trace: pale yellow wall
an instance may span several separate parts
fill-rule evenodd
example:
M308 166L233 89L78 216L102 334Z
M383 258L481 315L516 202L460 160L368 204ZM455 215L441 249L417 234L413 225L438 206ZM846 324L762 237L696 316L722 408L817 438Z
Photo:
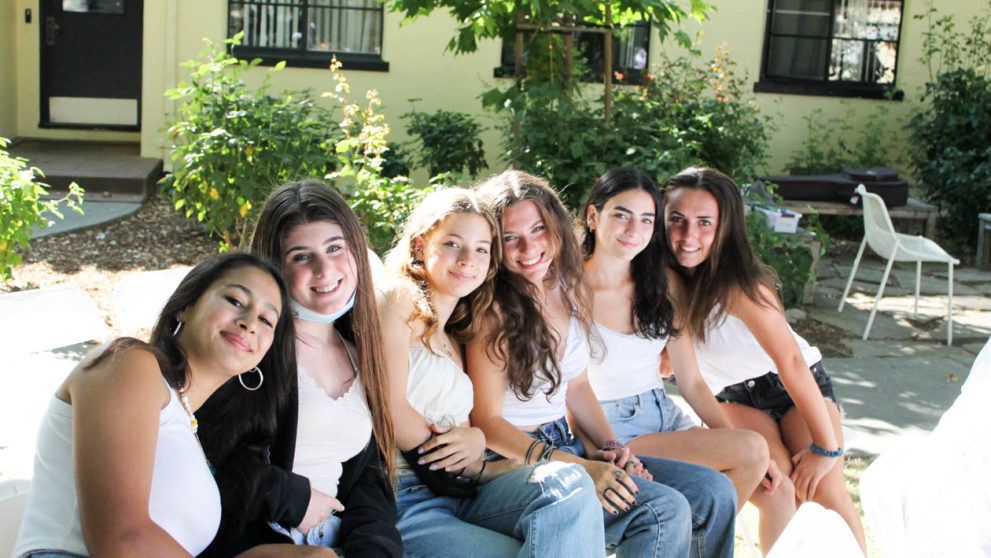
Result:
M16 133L16 90L17 62L15 56L0 55L0 137L11 139ZM15 42L14 38L15 24L15 9L13 0L0 0L0 53L13 53Z
M389 72L346 71L355 101L364 101L364 92L371 88L377 89L385 105L383 112L394 131L393 140L405 141L404 122L399 117L410 110L409 98L422 98L416 105L417 110L430 111L440 108L477 114L478 120L489 122L477 97L493 84L492 72L499 59L498 45L493 41L484 44L479 52L470 56L457 56L443 51L454 30L454 22L442 13L401 27L399 15L386 12L384 24L383 59L390 63ZM146 17L144 61L145 68L162 68L156 72L146 71L144 77L142 155L168 158L164 132L159 132L173 108L172 103L159 93L173 86L177 79L187 79L187 70L178 65L194 57L205 48L204 37L220 43L226 36L226 2L202 2L198 0L145 0ZM273 90L310 88L317 94L332 88L331 74L327 69L286 68L273 79ZM497 165L498 135L490 131L483 138L491 153L491 165ZM259 84L266 68L254 69L248 80L253 86Z
M16 78L16 135L22 137L57 139L69 139L119 141L139 141L139 133L64 129L43 129L38 127L40 120L40 52L39 33L42 28L38 0L13 0L15 19L14 17L17 80ZM24 23L23 13L25 9L31 9L34 15L30 24Z
M487 40L476 54L458 57L442 50L454 31L454 22L442 12L401 27L398 15L386 12L384 26L383 58L391 64L389 72L346 71L357 100L367 88L377 88L386 105L384 112L395 132L394 139L404 140L403 121L398 117L409 110L408 98L419 97L418 110L429 111L440 108L471 113L488 126L493 124L490 116L482 111L478 96L497 82L491 74L499 59L499 42ZM197 0L146 0L142 153L147 156L169 157L161 130L173 106L160 93L187 75L180 63L194 57L204 48L203 37L222 42L226 31L226 1L204 2ZM906 0L896 87L905 91L905 102L774 94L755 95L766 112L774 117L778 129L771 140L769 172L781 172L805 134L802 116L821 108L825 117L845 115L850 106L863 115L878 103L888 103L894 116L904 115L917 101L927 74L918 62L922 23L911 18L925 9L925 0ZM740 71L749 74L749 88L758 79L765 17L765 0L712 0L719 8L700 27L704 34L702 51L711 56L716 45L726 42ZM312 88L318 93L332 86L327 70L288 68L276 76L275 88ZM955 13L959 25L980 10L981 3L968 0L945 0L938 3L942 13ZM499 135L491 129L484 137L492 168L499 166ZM652 39L651 61L656 61L661 48L678 48ZM250 80L258 84L263 70L257 70ZM684 27L692 33L700 26L691 22Z
M755 96L766 112L774 117L778 128L771 141L769 171L773 173L784 171L787 162L806 135L805 124L802 117L817 109L822 109L824 118L844 117L851 108L856 112L855 121L865 122L864 116L870 113L876 104L885 103L890 107L892 118L904 117L916 106L929 72L918 62L922 52L921 34L926 28L926 22L913 19L913 15L925 13L927 4L926 0L905 0L896 81L896 87L904 91L906 100L899 102L859 99L843 99L834 97L759 93ZM693 23L685 28L692 30L701 29L704 35L702 50L706 55L711 55L716 45L727 43L732 57L738 64L738 69L748 72L750 86L759 78L760 62L762 53L766 0L716 0L717 10L700 26ZM942 0L937 3L941 14L953 14L959 28L983 9L984 3L970 0Z

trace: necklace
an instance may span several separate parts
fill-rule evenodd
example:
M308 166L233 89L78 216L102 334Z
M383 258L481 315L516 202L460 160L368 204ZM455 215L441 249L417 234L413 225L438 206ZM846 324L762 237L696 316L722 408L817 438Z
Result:
M188 397L184 391L178 390L179 395L181 403L190 420L191 429L194 434L197 434L198 430L198 421L195 416L191 408Z

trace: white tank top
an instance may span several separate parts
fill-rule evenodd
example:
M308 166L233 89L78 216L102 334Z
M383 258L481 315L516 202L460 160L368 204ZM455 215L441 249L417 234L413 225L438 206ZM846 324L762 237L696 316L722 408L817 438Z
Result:
M336 400L328 396L305 370L299 365L298 374L299 410L293 472L308 478L312 487L332 497L336 497L343 464L363 450L368 443L372 433L372 421L360 380L356 378L349 390Z
M535 381L533 387L533 395L528 401L521 401L508 386L505 394L502 415L511 424L521 427L539 425L564 417L566 413L566 395L568 382L577 377L586 369L589 361L589 347L578 318L571 317L564 354L559 363L562 379L559 388L548 397L546 392L549 381Z
M473 386L469 377L452 359L435 354L425 347L409 347L409 367L407 381L407 398L412 407L424 417L428 422L448 426L455 426L467 422L473 406ZM400 467L407 467L406 463L402 456L397 454L397 462Z
M594 324L601 336L605 349L602 355L591 358L588 367L588 375L590 383L599 401L625 398L656 389L663 389L663 384L659 373L660 355L667 342L667 337L656 339L649 339L633 334L620 333L598 323Z
M726 387L772 372L778 372L773 361L760 345L745 324L737 318L726 313L721 322L713 325L710 320L706 330L706 343L700 343L697 337L693 338L694 346L700 372L713 393L717 394ZM789 331L794 337L799 346L806 364L810 366L823 359L820 351L795 333L789 325Z
M197 555L209 545L217 531L221 517L220 495L202 450L192 431L189 419L175 391L170 389L170 402L161 410L149 502L150 517L192 555ZM60 550L89 556L82 536L72 458L72 406L53 396L39 429L34 467L34 478L15 547L14 557L38 549Z

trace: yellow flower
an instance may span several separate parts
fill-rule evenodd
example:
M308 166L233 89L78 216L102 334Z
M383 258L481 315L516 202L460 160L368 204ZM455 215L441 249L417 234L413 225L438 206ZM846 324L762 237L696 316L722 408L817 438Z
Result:
M219 192L215 189L217 188L211 188L209 192L209 194L210 198L215 200L220 198L219 197Z
M7 241L3 240L0 240L0 252L2 252L6 249L7 245Z
M245 202L244 204L240 206L240 210L239 213L241 218L247 217L246 216L250 210L251 207L249 202Z

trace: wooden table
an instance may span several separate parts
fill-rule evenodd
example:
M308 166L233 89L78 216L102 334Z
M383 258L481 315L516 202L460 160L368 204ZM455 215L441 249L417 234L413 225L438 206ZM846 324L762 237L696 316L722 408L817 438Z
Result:
M888 208L888 212L892 220L899 219L918 221L923 221L924 227L924 236L934 240L938 209L934 206L909 197L907 205ZM783 200L782 207L788 210L806 214L810 212L809 207L824 215L862 215L862 207L840 202L823 201Z

